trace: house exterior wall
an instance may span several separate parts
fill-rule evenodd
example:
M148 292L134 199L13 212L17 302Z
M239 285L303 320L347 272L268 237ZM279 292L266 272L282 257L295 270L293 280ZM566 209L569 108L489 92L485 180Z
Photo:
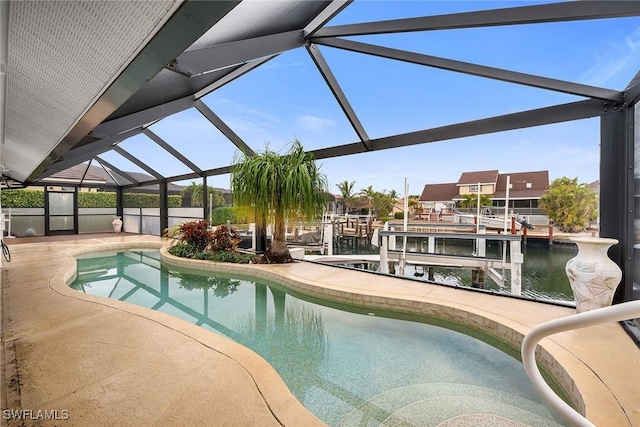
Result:
M461 185L459 188L459 195L472 194L478 194L477 190L474 188L478 184L473 184L471 185ZM493 184L481 184L480 193L486 195L491 195L495 193L495 189Z

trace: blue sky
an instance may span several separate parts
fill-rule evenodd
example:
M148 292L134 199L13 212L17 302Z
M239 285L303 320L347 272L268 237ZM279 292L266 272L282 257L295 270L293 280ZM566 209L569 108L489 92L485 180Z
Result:
M542 170L548 170L551 179L567 175L588 183L598 179L599 155L599 119L580 121L420 145L319 161L328 179L330 192L339 193L336 183L355 180L356 191L371 185L376 190L395 190L402 194L404 178L408 179L411 194L419 194L426 183L456 182L464 171L496 169L503 173ZM357 41L613 89L623 89L640 68L640 17L573 22L355 37ZM320 46L321 51L370 137L375 138L579 100L583 98L334 49ZM203 100L218 115L254 150L263 151L267 143L272 150L282 150L296 136L308 150L359 141L357 137L304 48L284 53L243 77L206 96ZM236 148L194 109L169 117L151 126L152 130L204 169L228 165L233 158ZM535 4L530 2L356 0L328 25L334 25ZM122 142L122 147L143 158L160 173L171 176L189 172L187 168L142 135ZM123 170L140 170L114 152L103 157ZM208 178L211 186L229 188L229 175Z

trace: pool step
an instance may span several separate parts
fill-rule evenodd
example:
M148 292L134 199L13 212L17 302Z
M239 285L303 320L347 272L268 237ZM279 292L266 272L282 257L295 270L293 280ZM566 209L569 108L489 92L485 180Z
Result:
M458 426L528 426L553 427L560 426L544 406L531 400L497 390L468 384L433 383L434 384L420 384L398 388L375 396L353 410L338 423L338 427L360 426L375 427L381 426L390 427L429 426L451 427Z

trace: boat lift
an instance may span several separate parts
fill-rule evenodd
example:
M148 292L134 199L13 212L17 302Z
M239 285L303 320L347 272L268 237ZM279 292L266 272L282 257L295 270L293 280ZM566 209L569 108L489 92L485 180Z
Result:
M406 265L411 264L418 266L423 266L422 272L424 272L424 266L448 266L460 268L474 268L485 272L488 277L501 287L506 287L505 270L510 270L510 281L511 295L521 295L521 287L522 265L524 261L524 256L521 250L521 235L499 234L486 235L486 227L479 227L479 233L440 231L436 231L437 226L432 225L425 227L420 224L412 224L408 226L415 229L424 228L430 228L430 231L396 231L386 223L381 231L377 233L380 240L380 272L389 274L389 262L398 263L399 270L403 272ZM475 240L475 251L473 256L458 256L435 253L436 240L440 239L448 239ZM510 262L506 261L506 246L502 259L486 257L486 240L501 241L509 244ZM396 248L396 237L402 237L404 242L410 237L427 240L427 252L407 251L405 245L400 249ZM450 229L465 226L450 224L444 224L439 227Z

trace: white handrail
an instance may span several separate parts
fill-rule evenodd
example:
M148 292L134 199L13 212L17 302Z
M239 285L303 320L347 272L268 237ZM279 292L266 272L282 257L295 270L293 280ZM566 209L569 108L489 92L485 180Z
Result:
M561 399L548 385L541 376L535 361L535 351L537 343L546 336L569 330L592 326L603 323L620 321L640 317L640 300L615 305L578 314L546 322L535 327L526 335L523 341L521 351L523 364L526 372L534 386L546 401L562 415L576 426L583 426L596 427Z

